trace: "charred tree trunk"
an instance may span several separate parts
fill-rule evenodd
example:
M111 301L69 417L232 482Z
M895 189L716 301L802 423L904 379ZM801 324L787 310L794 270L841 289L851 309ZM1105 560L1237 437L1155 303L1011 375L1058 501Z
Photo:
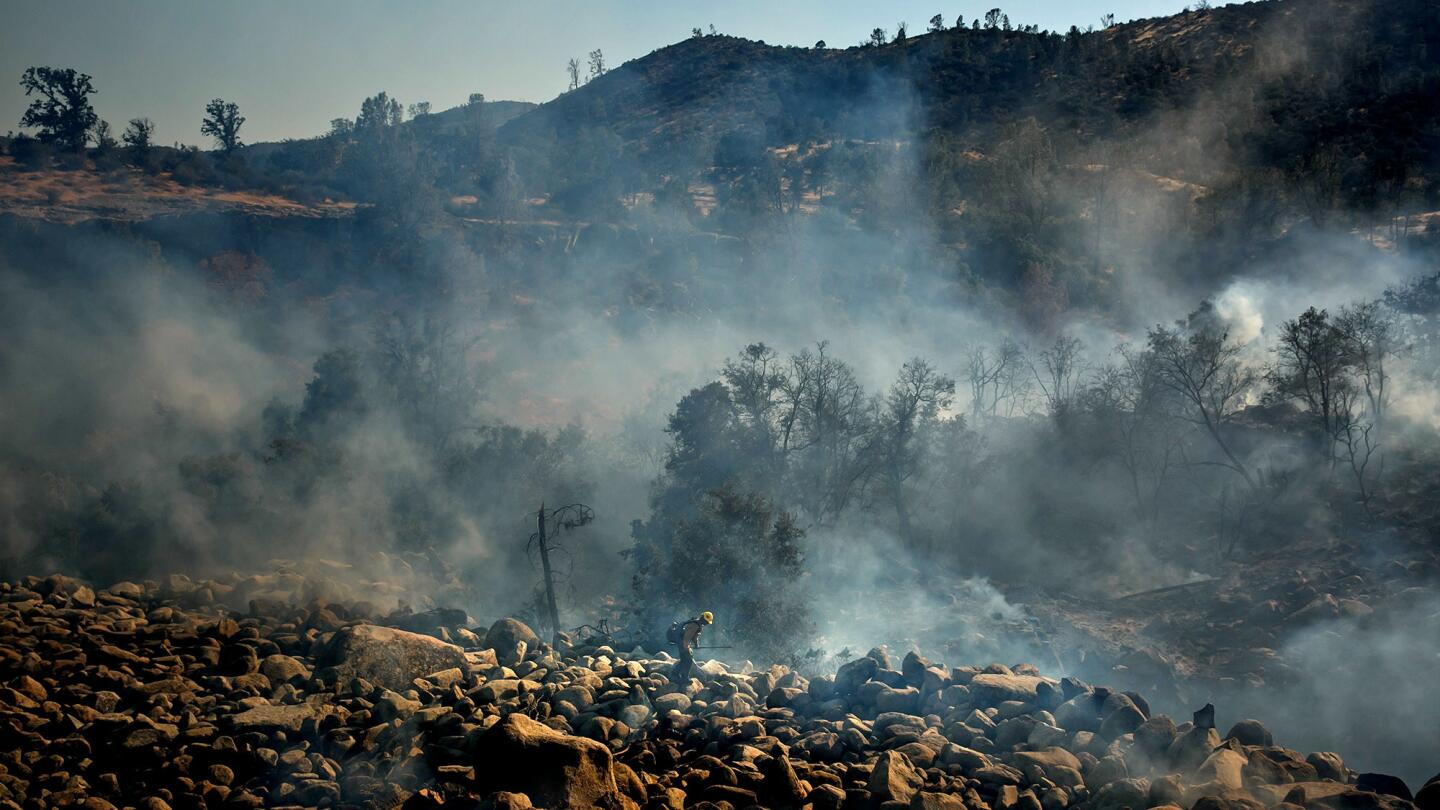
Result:
M546 514L543 503L537 513L538 529L538 547L542 565L548 610L548 617L552 631L552 637L558 636L561 631L554 585L554 579L549 554L548 540L546 532Z

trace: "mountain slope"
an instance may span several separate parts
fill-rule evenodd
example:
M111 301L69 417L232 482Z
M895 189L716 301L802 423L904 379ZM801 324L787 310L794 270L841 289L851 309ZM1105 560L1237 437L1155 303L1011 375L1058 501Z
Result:
M703 150L727 132L745 132L771 146L835 138L911 138L925 133L986 144L994 141L1007 123L1033 116L1056 134L1062 149L1100 140L1155 140L1133 155L1156 169L1197 171L1204 164L1185 150L1219 151L1228 164L1245 163L1280 169L1317 150L1334 148L1363 162L1366 172L1432 181L1440 148L1440 106L1426 100L1440 97L1440 15L1424 0L1290 0L1227 6L1064 35L956 28L885 45L841 50L777 47L724 36L693 38L639 58L504 125L500 136L513 144L554 137L563 143L594 127L612 129L634 154L671 157Z

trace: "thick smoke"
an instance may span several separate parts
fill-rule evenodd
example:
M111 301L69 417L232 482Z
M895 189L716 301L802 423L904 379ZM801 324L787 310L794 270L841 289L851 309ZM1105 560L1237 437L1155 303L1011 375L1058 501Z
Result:
M805 515L780 486L761 494L802 515L804 570L795 583L811 612L822 663L881 644L957 664L1031 661L1051 675L1072 674L1082 655L1043 636L1025 601L1043 590L1103 599L1227 570L1238 532L1280 548L1300 534L1335 529L1301 439L1284 418L1245 424L1240 455L1267 475L1297 483L1274 496L1268 525L1232 506L1239 486L1199 430L1169 420L1144 440L1162 448L1131 476L1108 425L1083 421L1092 384L1146 343L1146 330L1202 313L1227 328L1248 371L1270 364L1279 326L1312 305L1331 309L1376 298L1426 269L1332 222L1266 235L1267 255L1203 272L1165 247L1172 233L1193 232L1210 189L1196 179L1161 178L1120 160L1185 141L1247 83L1283 81L1297 66L1264 64L1185 110L1169 112L1086 153L1057 154L1039 186L1052 210L1082 213L1054 239L1060 253L1103 243L1087 281L1070 283L1053 268L1001 266L996 248L961 249L951 221L935 222L931 166L921 137L840 138L811 146L828 179L812 199L749 211L744 178L725 173L723 144L700 142L674 176L712 191L716 208L702 220L686 196L648 200L617 216L615 199L567 198L575 224L483 222L391 223L382 207L357 215L353 230L241 233L218 235L178 222L153 239L89 231L69 250L12 244L0 269L0 557L6 577L69 568L98 577L151 577L178 570L264 569L271 558L332 558L373 579L399 554L416 573L410 605L459 604L479 620L513 612L533 619L538 573L525 547L538 507L587 502L598 519L564 535L563 623L631 619L632 523L653 518L671 442L665 422L683 396L719 378L726 361L761 340L783 358L819 347L849 365L868 398L882 397L909 359L920 356L957 385L907 486L914 528L907 537L880 489L864 487L838 516ZM1393 709L1428 705L1420 683L1440 640L1406 636L1407 627L1436 628L1433 603L1364 623L1308 630L1282 640L1301 683L1255 710L1288 739L1395 753L1375 765L1415 772L1433 748L1406 760L1385 740L1426 738L1423 712L1402 719ZM968 233L988 234L1012 167L1044 134L1021 123L984 146L960 177ZM1392 452L1433 446L1437 395L1413 357L1393 363ZM924 105L899 71L877 71L847 115L887 134L929 132ZM993 362L1007 340L1020 347L1000 400L971 401L978 351ZM236 288L215 271L228 251L268 256L275 278ZM1204 139L1194 142L1194 178L1219 177L1234 167ZM1069 377L1050 375L1045 356L1076 339ZM678 616L704 608L678 593L659 608ZM543 187L549 175L521 161L519 182ZM773 145L756 134L753 160L771 161ZM1339 656L1375 665L1334 670ZM1241 404L1263 407L1257 384Z

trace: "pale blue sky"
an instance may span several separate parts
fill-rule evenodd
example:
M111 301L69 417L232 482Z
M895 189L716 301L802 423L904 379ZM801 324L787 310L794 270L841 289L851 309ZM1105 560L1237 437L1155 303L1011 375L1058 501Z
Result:
M30 65L70 66L92 75L97 91L95 107L118 133L131 117L146 116L157 122L159 142L203 143L198 127L205 102L216 96L238 103L247 120L241 135L248 142L319 134L334 117L353 117L363 97L383 89L406 103L429 99L437 110L460 104L474 90L492 99L547 101L564 88L564 61L600 47L611 67L687 37L691 27L714 24L718 31L777 44L809 45L822 38L832 47L856 44L878 25L892 31L900 20L919 33L933 13L970 18L1000 4L1016 24L1036 23L1050 30L1097 24L1103 12L1114 12L1119 21L1175 13L1189 0L1012 0L1006 3L917 0L886 2L839 0L696 2L689 0L480 2L476 0L245 0L0 0L0 132L16 128L27 102L17 81Z

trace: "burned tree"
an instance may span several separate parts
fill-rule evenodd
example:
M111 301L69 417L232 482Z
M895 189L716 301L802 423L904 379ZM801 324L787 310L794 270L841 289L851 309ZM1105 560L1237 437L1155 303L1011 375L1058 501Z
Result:
M1176 416L1203 429L1225 459L1218 463L1239 475L1252 490L1259 487L1258 481L1234 449L1226 435L1226 427L1245 402L1245 398L1256 382L1256 375L1239 361L1241 345L1230 340L1228 331L1206 318L1192 318L1187 329L1157 326L1148 333L1148 351L1153 355L1158 381L1176 395Z
M1060 336L1050 347L1039 352L1037 361L1031 360L1031 371L1044 398L1049 414L1057 420L1062 420L1071 408L1079 389L1083 367L1081 360L1082 343L1077 339Z
M1382 445L1389 400L1387 361L1394 352L1397 340L1395 318L1378 302L1366 302L1342 308L1336 320L1336 327L1343 336L1353 384L1364 394L1362 411L1357 417L1349 419L1340 438L1362 502L1368 506L1372 493L1369 475L1379 479L1385 469ZM1369 468L1372 461L1377 462L1373 471Z
M593 510L585 504L574 503L548 511L542 503L536 514L538 530L527 540L527 553L538 553L542 567L544 592L546 601L547 617L553 637L561 632L555 586L556 575L551 555L555 553L568 553L564 547L556 543L558 533L571 531L591 522L594 518Z
M1023 365L1026 361L1024 348L1007 336L994 351L983 345L975 347L968 358L966 373L971 390L970 414L973 422L983 418L993 419L1000 415L1001 405L1005 405L1005 416L1012 416L1017 408L1023 406L1023 401L1029 392L1029 378L1023 374Z

